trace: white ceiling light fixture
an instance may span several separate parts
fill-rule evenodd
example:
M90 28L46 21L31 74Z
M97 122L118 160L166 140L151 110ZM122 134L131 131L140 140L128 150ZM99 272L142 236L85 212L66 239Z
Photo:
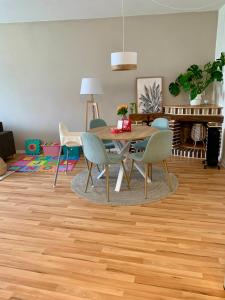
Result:
M133 70L137 69L137 52L125 52L125 26L124 7L124 0L120 0L122 1L122 24L123 44L123 51L121 52L115 52L111 53L111 67L112 71L120 71Z

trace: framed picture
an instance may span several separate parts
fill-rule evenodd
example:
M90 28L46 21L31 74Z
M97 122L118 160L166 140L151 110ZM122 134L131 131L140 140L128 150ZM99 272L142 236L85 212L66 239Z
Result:
M158 113L162 112L162 77L146 77L144 78L137 78L137 109L138 113Z
M131 102L133 103L129 103L129 113L132 114L136 114L137 112L137 103L135 102Z

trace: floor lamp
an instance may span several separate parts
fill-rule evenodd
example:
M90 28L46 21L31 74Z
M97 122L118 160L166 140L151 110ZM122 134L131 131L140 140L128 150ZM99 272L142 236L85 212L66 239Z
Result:
M81 83L81 87L80 94L83 95L90 95L90 99L86 101L88 102L86 103L85 122L85 129L87 132L88 128L89 115L90 109L92 112L92 118L94 119L99 118L99 112L98 105L94 100L94 95L104 94L103 93L103 92L101 84L99 79L95 78L83 78Z

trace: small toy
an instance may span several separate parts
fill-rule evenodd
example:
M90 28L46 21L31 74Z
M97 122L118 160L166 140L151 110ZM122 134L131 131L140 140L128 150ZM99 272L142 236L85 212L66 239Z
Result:
M59 154L60 147L60 143L58 142L53 142L51 143L46 143L42 144L42 146L43 152L45 156L58 156Z
M39 155L41 151L41 140L37 139L29 139L25 140L25 153L28 155Z

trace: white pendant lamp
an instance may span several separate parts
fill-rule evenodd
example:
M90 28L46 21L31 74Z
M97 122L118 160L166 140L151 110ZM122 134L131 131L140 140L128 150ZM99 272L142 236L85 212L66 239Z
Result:
M123 34L123 51L121 52L115 52L111 53L111 67L112 71L120 71L133 70L137 69L137 52L126 52L124 51L125 49L124 24L124 0L120 0L122 1L122 14Z

